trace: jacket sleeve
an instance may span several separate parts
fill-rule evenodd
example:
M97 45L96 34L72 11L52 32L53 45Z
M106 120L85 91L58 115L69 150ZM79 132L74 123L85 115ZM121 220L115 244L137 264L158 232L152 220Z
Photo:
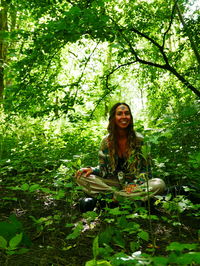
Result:
M98 156L99 158L99 165L96 167L91 167L92 169L92 174L102 177L106 177L108 174L109 155L107 140L107 137L105 137L102 141L100 147Z

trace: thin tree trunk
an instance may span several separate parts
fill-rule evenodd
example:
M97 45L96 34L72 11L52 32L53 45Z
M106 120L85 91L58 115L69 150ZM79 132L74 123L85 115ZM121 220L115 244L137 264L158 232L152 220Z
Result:
M200 54L197 47L196 43L194 41L190 31L189 31L185 22L183 16L179 7L178 3L176 3L176 7L180 21L181 21L182 25L184 28L189 39L191 46L192 49L196 57L197 61L200 67Z
M6 50L7 50L2 34L0 37L0 100L4 99L3 98L4 86L4 66L6 58ZM6 1L2 1L1 3L2 7L0 10L0 32L4 33L7 29L7 8Z
M108 48L106 62L104 66L104 73L106 73L109 68L110 70L112 59L112 48L110 44ZM104 117L106 118L108 114L109 110L108 112L108 102L106 98L105 97L104 105L105 109L104 110Z
M0 36L0 100L4 99L3 98L4 84L4 71L3 67L4 61L4 49L3 38L4 37ZM3 17L4 10L2 10L4 9L0 10L0 30L2 33L3 29L3 19L4 15Z

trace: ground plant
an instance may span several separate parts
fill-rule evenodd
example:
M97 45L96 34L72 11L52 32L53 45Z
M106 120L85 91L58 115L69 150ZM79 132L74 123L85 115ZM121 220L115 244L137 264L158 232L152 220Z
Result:
M91 132L86 126L84 130L81 122L73 131L73 136L70 132L70 123L55 133L58 124L53 121L50 129L41 128L38 120L32 120L22 131L20 123L8 123L14 130L6 128L2 149L1 172L1 212L0 233L1 265L8 265L67 265L198 265L200 261L200 255L198 241L200 232L198 227L199 219L199 205L196 196L197 188L188 186L191 176L187 177L184 191L169 191L166 195L157 197L154 202L148 201L142 205L140 199L133 202L122 200L116 206L110 197L100 198L95 210L84 213L80 212L78 203L80 198L84 196L83 190L74 183L74 175L76 170L85 165L94 165L98 163L97 154L101 136L105 133L97 128L96 132ZM163 147L166 137L172 138L161 131L159 138L156 129L154 133L146 134L154 161L153 172L155 176L161 175L171 186L178 185L177 181L184 181L177 176L176 168L174 175L174 183L169 177L165 162L167 156L170 165L170 154L164 154L154 150L154 145ZM187 164L183 163L182 171L186 174L188 173L188 163L194 171L194 177L198 176L196 162L189 152ZM65 145L66 140L70 142L69 146ZM170 176L174 169L170 168ZM48 146L48 151L44 148Z

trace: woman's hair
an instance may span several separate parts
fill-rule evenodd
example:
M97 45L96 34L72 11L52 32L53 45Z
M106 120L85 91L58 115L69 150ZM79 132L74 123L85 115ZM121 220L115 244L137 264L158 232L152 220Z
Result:
M137 138L136 133L134 129L133 118L129 105L123 102L118 102L120 103L116 103L111 109L109 115L109 122L108 127L107 129L109 133L108 140L108 146L110 154L114 165L114 155L117 154L118 145L117 142L117 127L115 122L115 118L116 110L118 106L123 105L127 106L130 112L131 119L129 124L127 128L126 127L128 140L127 150L127 154L128 158L131 154L131 151L137 147L139 143L139 138Z

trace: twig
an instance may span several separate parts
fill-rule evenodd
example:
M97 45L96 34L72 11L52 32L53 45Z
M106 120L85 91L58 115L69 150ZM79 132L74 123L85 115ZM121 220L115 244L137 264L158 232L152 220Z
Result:
M179 0L176 0L174 6L173 5L170 21L168 27L163 36L163 41L162 48L164 49L165 42L165 38L170 29L172 25L175 13L176 5L178 1Z
M90 116L90 120L93 117L94 113L101 102L101 101L107 97L114 89L109 88L109 83L108 85L109 79L109 77L116 71L122 67L133 64L137 61L130 61L132 62L125 63L118 66L114 68L113 69L113 70L109 72L110 73L106 75L106 88L107 90L97 102L97 103Z
M116 28L117 27L119 32L122 36L129 46L130 50L135 57L137 62L144 64L162 69L167 70L177 77L182 83L192 91L199 97L200 97L200 91L187 81L181 74L177 72L175 68L172 67L169 63L166 53L164 52L164 48L157 42L153 39L144 33L141 32L134 28L131 28L131 32L132 31L143 37L148 40L157 47L162 55L165 62L163 65L144 60L140 58L139 57L137 53L133 47L130 41L123 33L123 31L126 29L121 29L117 24L115 21Z
M75 92L75 94L73 98L73 101L74 103L78 94L78 88L79 90L78 86L84 74L84 72L88 63L89 62L91 58L98 46L100 42L99 40L96 45L88 57L86 61L82 72L77 82L76 83L77 88Z

